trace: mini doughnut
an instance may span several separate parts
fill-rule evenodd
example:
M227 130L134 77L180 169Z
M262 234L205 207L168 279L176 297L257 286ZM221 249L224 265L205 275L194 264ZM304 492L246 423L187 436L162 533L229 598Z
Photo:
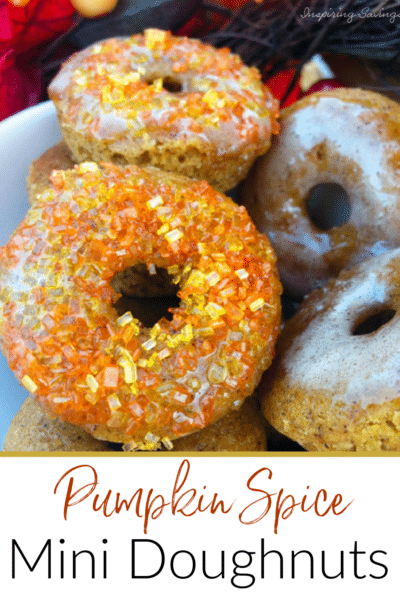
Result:
M29 397L23 404L13 419L6 435L3 447L3 452L101 452L110 451L107 442L96 439L79 427L50 417L33 398Z
M396 249L364 261L351 270L343 272L322 289L316 290L306 298L293 318L288 321L278 342L276 361L266 375L261 387L263 410L268 421L279 431L310 451L400 451L400 287L399 281L400 263L400 250Z
M355 89L337 89L313 94L301 100L283 112L280 132L268 154L257 162L242 190L242 199L259 230L268 236L277 254L280 274L285 291L293 297L299 298L325 283L332 277L336 277L342 268L349 268L364 259L400 245L400 109L398 104L378 94ZM307 209L307 200L312 189L323 183L333 183L341 186L347 195L350 213L347 221L329 229L313 224ZM321 212L332 211L327 201Z
M50 418L33 398L28 398L24 403L14 418L7 433L2 451L11 452L113 452L117 449L104 441L97 440L77 426ZM243 452L266 451L266 436L264 420L253 395L244 402L240 410L231 412L220 420L202 430L174 441L173 451L182 452L225 452L232 451Z
M88 160L103 160L121 164L151 165L194 178L205 179L218 190L225 191L232 188L245 177L256 157L266 152L270 145L271 132L277 133L278 104L261 81L259 72L254 68L246 67L239 58L227 49L218 50L193 39L172 36L169 32L153 29L129 38L119 38L102 41L76 54L66 62L49 87L49 96L55 103L63 136L77 162Z
M2 348L11 368L21 382L49 412L63 420L77 424L97 438L128 444L128 449L139 444L158 443L161 439L168 448L171 440L203 428L239 406L253 390L271 361L280 321L280 284L277 276L275 256L266 238L256 230L245 210L215 191L206 183L163 172L153 168L121 167L109 164L84 163L68 171L53 171L52 186L40 194L7 245L0 249L0 328ZM112 305L117 297L110 284L114 275L135 264L146 264L150 274L161 268L166 269L179 287L180 306L172 311L172 322L162 318L150 329L144 327L128 312L119 318Z

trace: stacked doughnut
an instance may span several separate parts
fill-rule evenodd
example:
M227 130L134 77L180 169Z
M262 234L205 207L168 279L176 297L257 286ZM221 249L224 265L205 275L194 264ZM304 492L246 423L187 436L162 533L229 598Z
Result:
M297 313L286 325L278 344L276 361L264 380L261 393L265 416L274 427L309 450L370 451L400 449L400 396L397 349L400 341L398 306L400 267L400 105L380 95L360 90L339 89L317 93L303 99L282 113L281 134L275 140L269 153L258 161L244 185L243 198L258 228L269 236L278 256L278 266L286 293L297 300L308 294ZM341 193L331 198L344 213L336 222L326 216L334 211L326 191L318 216L310 208L310 190L332 183Z
M280 286L274 253L267 239L257 231L244 209L211 187L226 190L243 178L257 155L266 151L276 124L277 105L260 82L259 74L226 50L215 51L195 40L172 37L169 33L151 29L143 35L102 42L69 59L48 90L56 104L64 141L33 164L28 183L32 207L6 246L0 249L0 330L2 349L17 377L45 412L28 402L14 424L14 431L26 433L26 419L50 432L36 450L54 447L50 439L59 436L63 449L89 441L86 449L102 450L95 439L124 444L125 450L173 448L175 439L190 436L181 449L265 449L265 433L261 418L251 403L242 404L253 391L271 360L280 325ZM163 316L145 326L126 305L117 315L120 292L137 297L177 295L169 319Z
M227 191L245 177L255 158L266 152L270 145L271 133L277 133L278 104L261 81L259 72L254 68L245 67L240 58L226 49L217 50L194 39L173 36L168 32L151 29L129 38L112 39L100 42L77 54L67 61L49 87L49 95L56 105L61 131L75 162L103 160L120 164L150 165L198 179L206 179L216 190Z

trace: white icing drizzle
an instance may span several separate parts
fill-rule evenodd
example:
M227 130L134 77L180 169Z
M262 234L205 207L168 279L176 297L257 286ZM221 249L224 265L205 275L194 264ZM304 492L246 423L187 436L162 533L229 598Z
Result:
M349 406L355 402L365 409L370 403L377 404L400 397L400 325L399 316L395 316L391 321L374 332L366 335L351 335L356 322L369 309L378 310L389 305L391 292L387 278L393 268L399 267L400 249L367 260L357 268L357 274L351 279L339 278L326 296L311 308L311 300L306 309L315 311L315 315L305 330L297 336L283 359L283 363L289 386L299 386L305 390L313 390L331 394L333 403L342 402Z

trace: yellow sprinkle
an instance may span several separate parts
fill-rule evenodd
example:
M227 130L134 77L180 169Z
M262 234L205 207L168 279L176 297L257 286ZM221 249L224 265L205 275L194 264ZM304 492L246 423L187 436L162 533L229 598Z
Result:
M205 278L204 274L200 271L196 269L191 272L191 273L186 283L186 286L192 286L196 287L201 286L204 284Z
M106 103L110 103L110 86L105 86L101 91L102 102L108 104Z
M160 78L156 79L155 79L152 84L152 89L153 87L154 92L158 93L162 91L163 87L163 80Z
M130 387L130 389L133 395L136 396L139 394L139 389L137 384L135 383L133 383Z
M229 250L233 252L240 252L243 248L243 244L241 241L237 240L238 241L231 242L229 245Z
M178 334L174 336L168 336L166 342L168 348L175 348L179 345L182 340L180 334Z
M167 437L163 437L161 441L167 450L172 450L173 448L173 444L171 440Z
M117 395L115 394L113 394L109 396L108 395L107 400L111 411L114 411L121 407L121 403L120 403Z
M248 278L249 277L249 273L243 268L236 270L235 273L241 280L244 280Z
M165 348L159 352L157 356L158 356L159 360L162 360L170 356L171 354L170 350L167 348Z
M96 405L97 401L97 399L95 395L93 394L86 394L85 396L85 400L87 400L90 404L95 405Z
M150 432L148 433L147 433L144 439L148 442L152 444L156 444L160 439L160 437Z
M99 167L98 166L95 162L84 162L80 164L78 168L78 173L83 174L87 172L94 172L98 171Z
M143 358L140 358L137 363L139 367L144 368L148 367L147 366L147 360Z
M116 350L116 352L121 358L121 363L118 363L122 365L128 363L134 363L133 359L131 355L128 350L120 346L118 346Z
M192 267L192 266L191 263L187 264L184 268L182 272L182 276L184 276L186 275L191 271Z
M159 44L163 44L167 40L168 32L153 28L149 28L144 31L144 36L146 48L153 49Z
M205 310L210 316L213 319L215 319L224 314L225 314L225 309L221 306L215 303L210 302L206 305Z
M164 203L162 196L158 195L146 202L147 207L151 210L152 210Z
M87 385L94 394L98 389L99 387L99 384L92 374L88 374L86 377L86 383Z
M38 387L34 381L27 375L26 375L22 378L21 382L24 386L30 393L34 393L38 388Z
M212 286L219 282L221 278L219 274L217 272L213 271L206 276L206 280L209 285Z
M202 96L202 101L207 104L212 108L213 108L217 105L218 99L218 95L215 90L210 89Z
M203 327L205 328L200 328L196 330L196 336L199 337L208 337L213 336L214 332L214 330L210 327Z
M123 327L129 323L131 323L133 320L133 316L131 312L129 311L125 313L121 316L122 317L117 318L117 324L121 327Z
M142 344L142 348L147 351L149 351L153 349L157 344L157 343L154 339L150 339L148 340Z
M147 364L149 368L153 367L156 363L158 361L158 357L157 352L153 352L149 359L148 358Z
M186 324L184 328L182 329L181 333L181 337L183 341L191 341L193 338L193 329L191 324Z
M175 229L169 232L165 235L165 239L171 244L177 241L183 237L183 233L179 230L177 229Z
M212 253L212 258L216 261L226 261L226 255L223 253Z
M259 309L263 306L265 302L264 301L262 298L258 298L258 299L251 303L249 307L252 312L254 312Z
M161 330L161 328L159 324L157 322L150 331L150 337L153 339L157 338Z
M179 266L177 265L171 265L173 266L169 266L167 270L168 272L168 274L174 275L178 273L179 271Z
M157 235L162 235L168 232L169 230L169 225L166 223L164 223L157 231Z
M129 384L134 383L137 379L137 369L135 364L126 364L123 366L124 374L124 379L127 384Z

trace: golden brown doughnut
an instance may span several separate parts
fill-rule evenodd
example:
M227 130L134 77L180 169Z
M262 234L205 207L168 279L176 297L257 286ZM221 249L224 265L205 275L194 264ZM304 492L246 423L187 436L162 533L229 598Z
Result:
M336 89L317 93L304 98L283 111L280 132L267 155L259 159L243 187L242 199L259 230L268 236L277 254L280 276L286 292L298 299L337 275L342 268L349 268L364 259L400 245L400 105L376 93L354 89ZM348 197L350 215L347 221L324 231L311 221L306 204L309 193L316 185L332 183L342 186ZM321 212L333 210L326 204Z
M278 103L262 83L259 72L254 68L246 67L238 57L225 48L218 50L197 40L173 36L168 32L151 29L130 38L119 38L102 41L70 57L49 87L49 96L55 103L63 136L77 162L88 160L103 160L121 164L151 165L194 178L205 179L218 190L225 191L232 188L245 177L254 159L269 149L271 132L277 133Z
M400 287L399 283L400 263L400 250L396 249L367 260L348 271L343 271L338 278L322 289L316 290L303 302L295 316L286 324L277 346L277 357L262 383L260 394L264 413L268 421L279 431L297 442L306 449L314 451L400 451Z

